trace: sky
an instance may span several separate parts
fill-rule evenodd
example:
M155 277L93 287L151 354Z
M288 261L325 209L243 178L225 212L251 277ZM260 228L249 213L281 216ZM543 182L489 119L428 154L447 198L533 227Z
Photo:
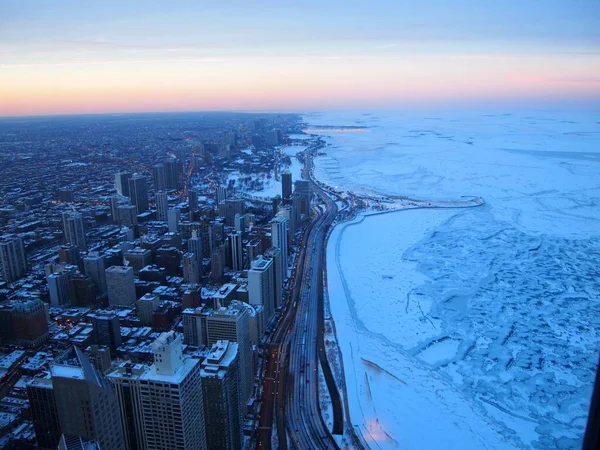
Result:
M600 108L600 0L458 0L286 1L162 1L0 0L0 116L121 112L210 110L297 111L370 108L389 109L478 106L508 106Z

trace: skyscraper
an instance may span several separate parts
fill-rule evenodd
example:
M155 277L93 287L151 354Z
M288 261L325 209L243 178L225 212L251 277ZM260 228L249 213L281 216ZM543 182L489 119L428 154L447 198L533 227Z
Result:
M199 207L198 191L194 190L188 190L188 199L189 207L190 211L197 211Z
M288 238L288 220L282 215L277 215L271 222L271 231L272 247L279 248L281 252L281 259L280 261L282 277L282 282L287 278Z
M243 271L243 257L242 232L236 232L229 235L231 249L232 263L232 269L235 271Z
M196 257L194 253L188 252L183 255L183 275L185 283L194 284L200 284L200 269L199 262Z
M248 308L243 306L237 307L238 302L234 301L227 307L222 307L217 310L209 310L205 313L206 319L204 323L206 324L206 329L205 333L206 339L205 345L211 346L220 340L228 340L238 343L238 347L240 366L240 370L243 406L250 397L252 393L254 380L252 350L250 336L250 314Z
M228 197L228 191L226 187L220 186L218 187L217 188L216 195L216 199L217 205L221 205L220 204L225 202L225 201Z
M128 172L118 172L115 176L115 187L118 193L119 194L126 197L129 197L129 179L131 178L132 174Z
M90 252L84 259L84 271L86 275L90 276L95 283L100 293L105 293L107 290L105 268L105 262L104 258L100 253L96 252Z
M181 336L171 331L160 335L152 345L154 356L154 363L150 366L139 364L123 363L108 376L115 387L119 401L121 423L125 433L126 445L122 448L156 450L170 449L179 450L207 450L205 430L201 377L200 378L201 360L183 356Z
M37 442L40 449L47 450L55 450L61 435L58 412L56 406L53 387L52 380L47 378L34 378L31 382L27 384L27 393L29 404L29 408L34 427Z
M282 306L283 300L283 277L281 261L281 250L275 247L271 247L265 252L264 257L273 260L273 280L275 303L275 307L278 308Z
M167 218L168 216L168 226L169 232L175 232L175 234L178 230L178 227L181 216L181 210L178 208L170 208L172 209L168 209Z
M137 207L137 213L140 214L148 210L148 204L147 181L145 176L139 175L135 175L129 179L129 191L131 203Z
M2 267L2 272L4 280L9 283L16 281L26 273L27 269L27 262L24 244L21 237L9 235L4 235L0 244L0 260Z
M239 345L234 342L219 340L212 347L207 357L202 364L201 373L207 445L209 449L241 449L242 439L241 433L242 411L242 397L239 372L238 351Z
M181 185L181 177L183 173L183 168L181 162L174 158L169 158L164 161L165 172L166 178L166 189L180 189Z
M156 192L167 189L166 176L166 172L164 164L157 164L153 166L153 173L154 191Z
M48 323L46 319L46 311L44 302L36 298L29 298L25 300L17 300L8 303L0 304L0 340L4 343L12 343L18 346L28 348L36 348L48 340Z
M111 266L105 270L108 298L110 306L130 306L134 304L136 300L135 284L133 270L131 267L121 266Z
M122 204L117 207L117 215L118 217L117 222L119 225L132 226L137 224L137 217L138 211L136 205L128 205Z
M156 216L157 220L162 221L167 221L168 215L168 194L164 191L158 191L155 195L156 212Z
M281 176L282 184L282 197L283 199L287 199L291 198L292 192L292 174L288 171L284 171L286 172L282 172Z
M93 329L94 343L98 345L105 345L110 347L113 351L120 346L122 341L121 339L120 324L118 316L111 312L91 313L89 316L92 322Z
M54 272L47 276L47 281L50 297L52 307L62 307L70 305L69 279L70 277L70 272L66 271L60 271L58 272Z
M51 365L52 380L61 432L66 435L76 436L84 439L95 440L100 444L102 450L122 450L124 446L124 440L121 425L119 421L119 407L117 397L110 383L103 374L94 367L83 352L74 346L76 365L62 364L55 364Z
M65 241L69 244L76 246L81 249L87 249L86 240L85 229L83 221L83 217L79 212L68 211L62 213L63 226Z
M295 192L298 192L300 195L300 213L306 215L310 215L311 201L311 194L310 185L309 181L305 180L296 180L295 185Z
M249 303L252 305L263 305L265 323L268 324L274 313L275 305L273 264L273 260L264 259L261 255L252 262L250 271L248 269L248 289Z
M203 249L202 240L198 233L197 229L192 231L192 236L187 242L188 247L188 251L194 254L200 265L203 257Z

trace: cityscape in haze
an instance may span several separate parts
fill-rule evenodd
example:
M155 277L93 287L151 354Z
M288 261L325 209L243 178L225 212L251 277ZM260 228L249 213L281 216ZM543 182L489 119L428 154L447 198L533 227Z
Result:
M84 450L341 449L592 449L600 447L600 385L597 377L600 341L600 4L595 1L498 2L452 1L206 2L98 1L0 2L0 249L0 449Z

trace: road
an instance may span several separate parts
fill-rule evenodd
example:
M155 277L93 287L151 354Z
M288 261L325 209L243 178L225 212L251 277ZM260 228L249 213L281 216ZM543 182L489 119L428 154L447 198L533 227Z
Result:
M323 420L319 408L319 387L318 364L322 364L333 405L335 434L343 434L343 420L342 403L326 357L323 340L323 276L325 260L325 237L337 213L337 204L317 185L311 181L311 190L320 200L313 209L313 217L306 227L299 245L299 253L290 283L289 301L280 318L266 353L267 362L263 386L263 394L256 449L271 449L271 434L276 424L278 449L286 449L289 444L296 449L335 449L339 448ZM312 156L306 155L305 173L308 178L312 171Z

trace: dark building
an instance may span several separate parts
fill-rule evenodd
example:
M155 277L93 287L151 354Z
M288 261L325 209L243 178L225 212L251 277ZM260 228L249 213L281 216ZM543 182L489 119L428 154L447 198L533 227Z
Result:
M121 345L121 338L119 318L115 313L99 313L97 314L92 314L89 316L92 322L94 339L95 344L108 346L113 350L114 350Z
M48 325L44 303L38 299L28 299L26 300L13 301L7 304L0 305L0 337L3 343L12 343L19 346L27 348L35 348L39 346L48 339Z
M188 199L189 207L190 211L197 211L199 207L198 192L195 190L189 190L188 193Z
M53 384L51 379L47 379L35 378L32 382L27 385L27 392L30 412L34 427L37 442L40 449L47 450L56 450L61 434L58 413L54 396Z
M157 250L156 257L156 264L160 267L165 268L166 276L177 276L179 273L179 269L181 262L181 252L174 247L162 247Z
M136 206L138 215L148 210L148 201L147 182L146 177L140 175L136 175L129 179L129 188L130 200L132 205Z
M115 175L115 187L118 193L119 194L126 197L129 197L129 180L132 176L132 174L128 172L120 172Z
M153 173L154 191L156 192L167 189L166 172L164 164L157 164L153 166Z
M88 276L79 273L75 273L69 277L69 285L70 303L74 306L95 306L97 303L96 298L97 300L98 289L96 284L92 278Z
M289 172L284 172L281 174L282 184L282 197L283 199L287 199L291 198L292 192L292 174Z

